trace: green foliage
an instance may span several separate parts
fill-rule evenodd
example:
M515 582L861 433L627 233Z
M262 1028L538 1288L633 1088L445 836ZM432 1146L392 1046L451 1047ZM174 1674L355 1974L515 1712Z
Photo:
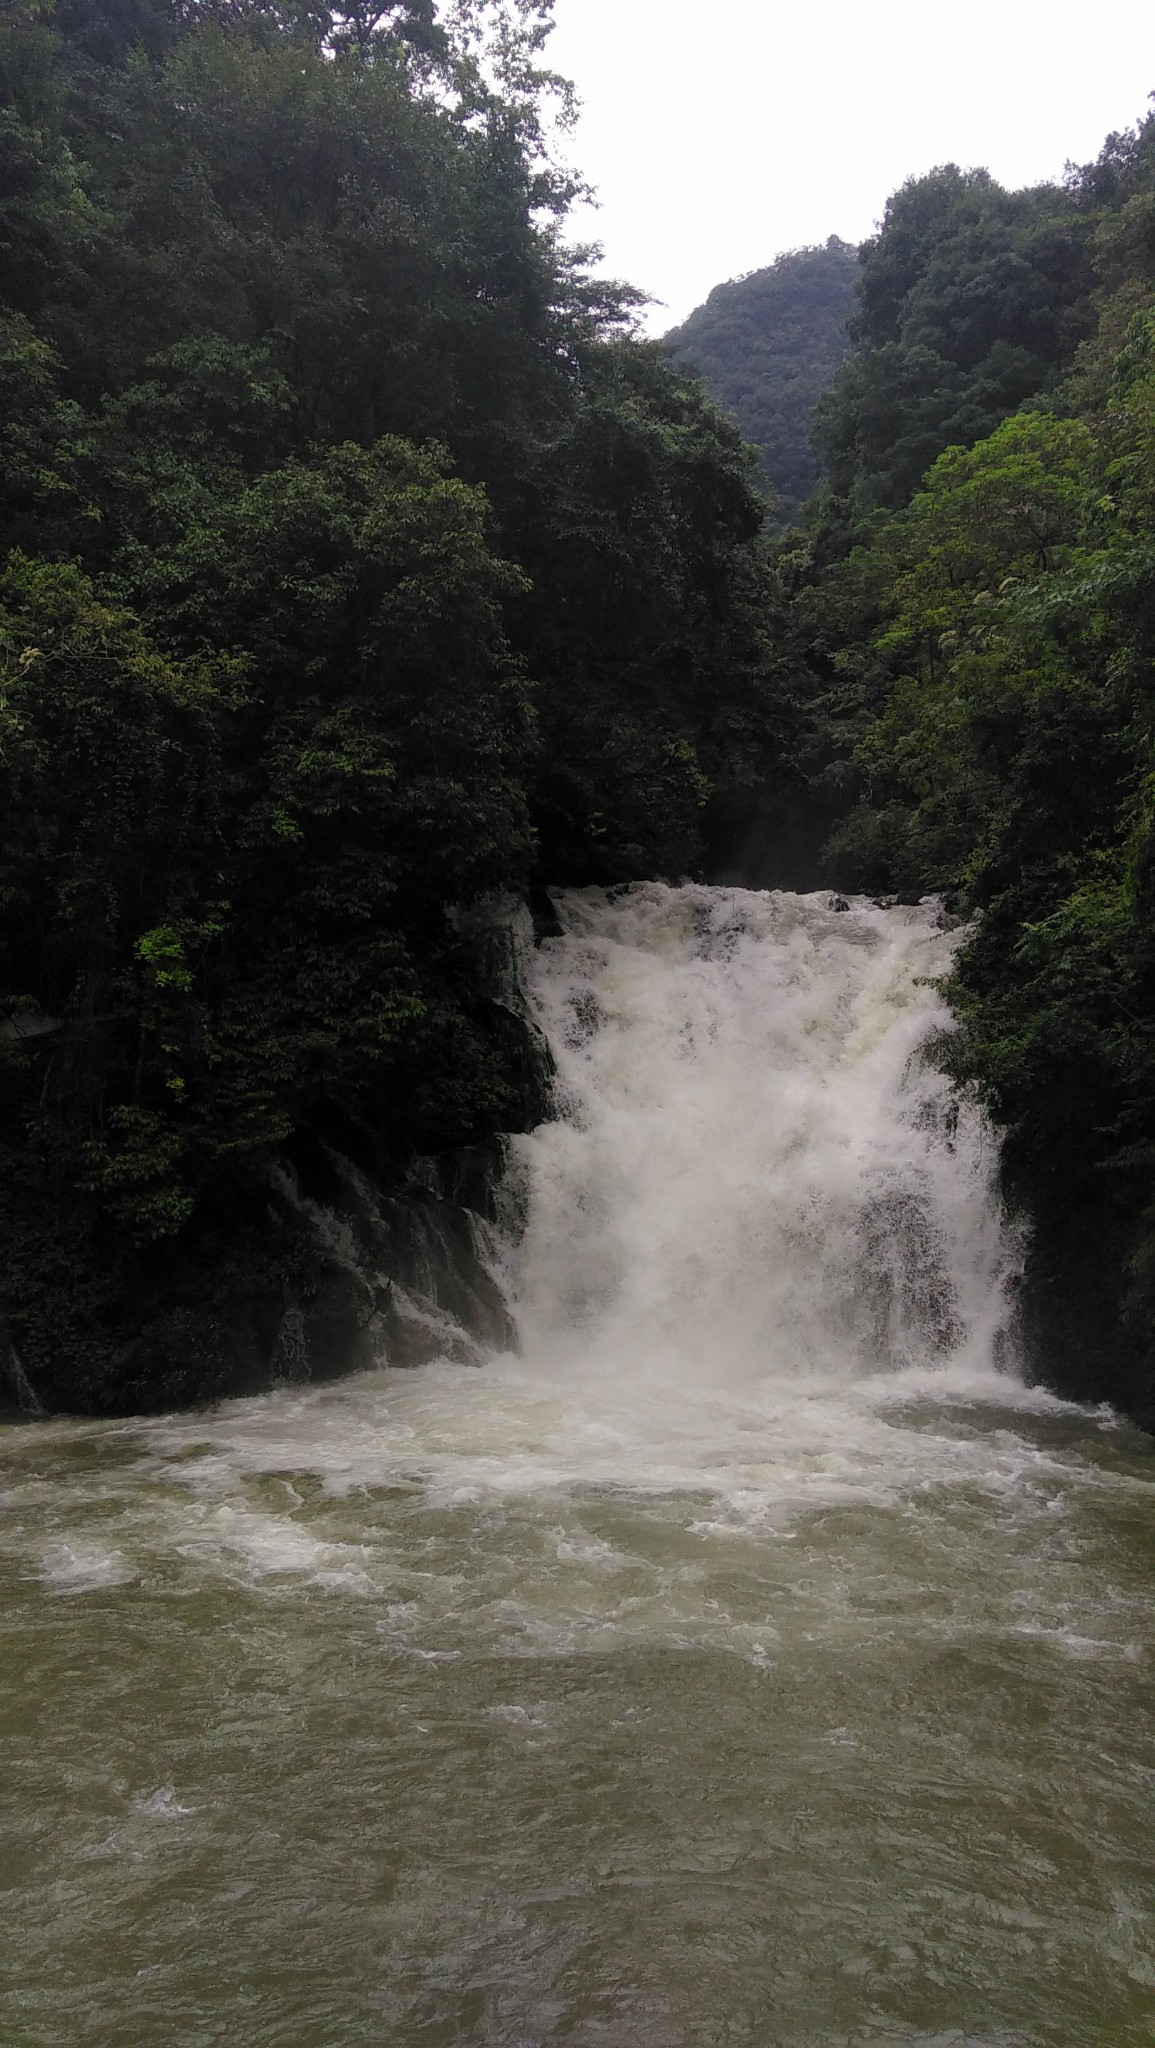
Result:
M674 372L658 346L617 341L592 361L567 432L529 478L516 548L537 589L550 591L548 607L531 600L524 623L533 673L538 677L542 743L538 817L544 874L603 881L692 871L699 859L703 813L711 788L729 789L765 752L773 694L764 605L766 574L759 501L750 481L750 460L736 433L705 403L695 381Z
M778 526L792 522L819 482L822 467L811 440L816 403L850 348L847 326L858 269L858 250L832 236L824 246L789 251L766 268L714 288L706 301L665 338L678 360L699 373L715 401L733 416L744 438L759 451L764 476L772 495L772 515Z
M908 499L935 458L948 446L973 444L1025 401L1053 387L1095 325L1093 253L1095 218L1078 186L1008 193L986 173L948 165L906 184L889 200L880 233L862 251L858 306L850 328L856 346L818 407L817 438L829 464L832 492L855 516L879 506L897 509Z

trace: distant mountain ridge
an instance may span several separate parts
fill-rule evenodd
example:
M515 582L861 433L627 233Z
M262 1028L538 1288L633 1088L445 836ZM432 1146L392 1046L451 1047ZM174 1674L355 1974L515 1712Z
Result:
M810 440L815 405L851 348L847 329L859 267L858 248L832 235L825 244L782 253L771 265L715 287L706 300L664 338L680 362L699 372L713 398L733 415L744 436L761 453L763 473L774 495L773 522L786 526L819 483L823 465Z

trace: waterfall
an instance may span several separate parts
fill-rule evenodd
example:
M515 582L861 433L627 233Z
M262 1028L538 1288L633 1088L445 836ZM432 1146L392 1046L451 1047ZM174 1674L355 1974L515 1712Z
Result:
M978 1108L960 1098L925 1053L951 1017L935 987L957 943L932 900L913 908L833 907L831 897L649 883L623 891L581 890L556 899L564 936L543 942L530 969L532 998L557 1063L557 1118L513 1146L526 1220L514 1280L524 1355L705 1387L931 1371L973 1377L1008 1365L1016 1245L999 1208L996 1137Z

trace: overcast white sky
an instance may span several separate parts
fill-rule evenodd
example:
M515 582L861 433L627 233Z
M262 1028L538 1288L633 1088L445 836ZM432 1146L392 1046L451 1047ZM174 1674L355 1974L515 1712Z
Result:
M1134 124L1155 87L1155 5L1149 0L982 0L947 6L912 0L556 0L557 26L547 60L575 81L585 109L565 152L599 190L600 211L575 218L573 233L603 242L608 273L628 279L665 302L646 318L655 333L679 321L720 281L769 263L782 250L840 235L857 242L870 232L889 194L905 177L946 161L984 165L1009 186L1062 176L1065 160L1089 161L1110 131Z

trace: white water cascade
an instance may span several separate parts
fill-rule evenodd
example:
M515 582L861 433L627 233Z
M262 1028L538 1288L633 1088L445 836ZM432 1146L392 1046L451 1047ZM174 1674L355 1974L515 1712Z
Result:
M559 901L566 935L542 946L532 968L532 994L558 1064L558 1119L516 1144L528 1217L516 1278L524 1353L572 1368L701 1394L901 1375L907 1389L930 1372L971 1391L1009 1364L1009 1294L1017 1250L999 1212L996 1139L984 1119L925 1058L928 1041L951 1022L932 981L946 971L955 944L932 901L916 908L832 907L830 897L647 884L622 895L578 891Z

